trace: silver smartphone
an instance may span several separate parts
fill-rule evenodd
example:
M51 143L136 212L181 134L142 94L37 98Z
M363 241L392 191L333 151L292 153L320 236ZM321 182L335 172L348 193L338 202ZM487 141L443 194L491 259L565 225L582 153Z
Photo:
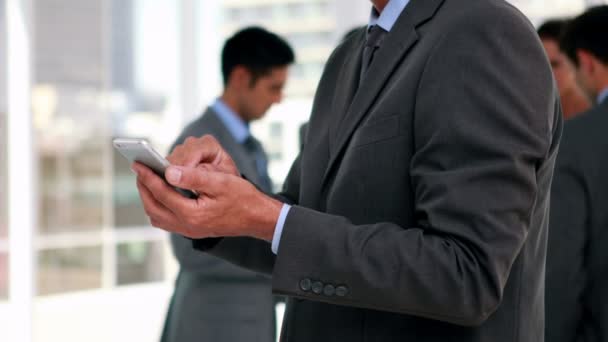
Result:
M167 160L158 153L145 139L135 138L115 138L113 141L113 146L125 157L132 163L139 162L145 165L155 172L158 175L164 179L164 175L166 168L171 165ZM183 195L190 198L195 198L199 195L194 191L177 188L177 190Z

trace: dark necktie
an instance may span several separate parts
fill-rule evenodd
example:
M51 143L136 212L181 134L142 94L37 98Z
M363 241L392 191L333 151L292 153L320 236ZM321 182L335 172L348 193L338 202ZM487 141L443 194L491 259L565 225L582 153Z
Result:
M266 155L260 142L252 136L250 134L243 143L243 145L250 156L255 160L256 168L260 181L258 185L263 190L267 192L272 192L272 182L268 175L267 167L268 163Z
M366 35L366 40L363 52L362 61L362 65L360 75L360 85L365 75L372 62L374 55L381 45L387 32L384 29L377 25L375 25L370 27Z

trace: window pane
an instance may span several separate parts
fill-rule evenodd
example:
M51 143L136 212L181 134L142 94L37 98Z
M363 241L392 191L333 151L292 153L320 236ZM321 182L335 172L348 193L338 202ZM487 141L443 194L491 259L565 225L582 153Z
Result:
M0 252L0 301L1 301L7 298L8 294L8 254Z
M103 53L105 34L103 30L104 10L103 1L33 1L33 9L35 37L32 54L34 68L32 97L33 121L37 138L40 172L40 201L39 224L41 233L51 233L100 230L103 224L104 202L104 188L107 181L104 167L108 154L108 118L105 87L108 81L107 68L107 56Z
M146 282L159 281L164 278L163 257L163 245L159 240L152 242L139 242L120 244L117 247L118 273L118 278L117 283L120 285Z
M139 198L136 186L135 176L130 169L130 162L116 151L113 155L114 161L113 195L114 213L114 223L115 227L144 226L150 223L144 211Z
M102 137L93 135L88 137L64 136L60 140L72 140L75 146L70 147L54 141L56 137L42 137L49 139L39 145L40 161L41 188L40 219L40 225L41 233L56 233L68 231L83 231L100 230L103 220L103 188L104 184L103 173L103 154Z
M147 138L160 154L166 154L168 145L177 137L181 124L179 109L178 82L178 37L177 2L157 0L140 0L134 1L112 0L113 10L112 14L114 31L111 45L115 47L112 62L112 74L115 81L112 85L112 114L111 127L113 136ZM135 185L135 178L126 159L116 151L112 151L113 168L112 173L112 189L113 226L117 228L139 227L149 225L149 221L144 212ZM159 27L158 22L164 22ZM124 13L131 13L128 17Z
M0 113L0 141L0 164L0 246L2 241L6 242L6 238L8 237L7 206L8 202L7 185L6 181L7 177L6 151L5 130L4 123L5 125L5 116Z
M8 258L7 249L8 243L7 239L8 235L8 231L7 206L8 202L7 171L7 147L8 143L7 138L7 106L6 95L7 91L6 84L7 79L6 70L6 38L5 25L0 25L0 301L7 299L8 285ZM5 23L5 0L0 0L0 23Z
M40 244L38 272L39 295L110 286L123 283L159 280L159 274L144 272L131 276L114 269L114 258L108 257L118 246L112 235L105 234L115 228L148 226L149 222L140 203L133 175L128 162L112 148L112 137L146 137L161 154L176 136L181 125L178 88L178 61L177 3L160 0L66 0L54 1L36 0L32 2L34 26L32 107L39 169L39 230L37 239ZM144 249L149 254L143 262L151 258L155 249L145 244ZM138 258L125 263L126 268L137 266Z
M281 160L283 157L282 142L283 144L283 126L282 122L271 122L269 126L269 131L267 143L266 147L268 156L270 161Z
M38 255L38 294L42 295L65 292L89 289L101 287L102 276L101 271L102 249L98 246L96 247L86 247L66 249L56 249L40 251Z

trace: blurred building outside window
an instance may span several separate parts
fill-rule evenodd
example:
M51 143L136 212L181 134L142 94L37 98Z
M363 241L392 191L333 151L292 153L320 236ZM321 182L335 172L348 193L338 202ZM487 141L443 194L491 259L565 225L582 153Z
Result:
M0 302L8 300L8 255L8 232L7 205L8 201L7 178L7 147L8 143L7 132L7 94L6 83L7 79L6 70L6 27L3 25L0 29ZM0 0L0 23L4 23L6 19L5 16L5 4L4 0ZM3 334L0 333L0 340Z
M129 163L111 147L113 137L139 137L148 139L161 153L165 153L184 122L180 92L180 3L161 0L31 0L33 29L31 105L35 143L38 194L35 269L35 298L33 310L34 341L59 340L78 341L99 321L116 326L119 322L110 323L116 317L143 312L142 319L157 322L148 333L136 327L125 335L125 340L141 340L141 336L158 336L175 268L168 246L167 235L158 229L152 229L140 203ZM144 306L119 309L112 306L123 291L120 287L162 283L165 294ZM116 340L112 327L92 339ZM76 297L82 298L73 302L74 312L62 311L62 307ZM79 321L75 328L66 329L66 323L75 319ZM88 311L88 316L78 316L78 309ZM140 301L130 297L125 303Z
M165 239L163 232L148 228L148 222L139 201L129 163L111 147L112 137L140 137L149 139L157 149L164 152L181 125L178 85L177 4L160 0L123 1L119 0L57 0L51 1L37 0L32 2L35 27L32 103L38 156L40 196L39 200L38 259L37 294L54 294L163 280L162 248L157 245Z
M267 152L270 164L271 163L276 160L281 160L283 157L282 145L283 139L283 126L282 122L271 122L268 128Z

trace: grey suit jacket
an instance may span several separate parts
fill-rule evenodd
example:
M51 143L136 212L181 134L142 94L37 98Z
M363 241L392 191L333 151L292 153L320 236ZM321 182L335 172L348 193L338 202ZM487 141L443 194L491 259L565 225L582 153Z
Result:
M270 279L254 272L241 268L218 258L193 249L191 240L172 233L171 240L174 254L180 264L180 271L175 286L175 290L167 317L162 342L177 341L181 342L196 341L263 341L268 342L274 340L274 303L272 295ZM213 135L231 155L242 174L255 184L261 184L255 161L233 137L214 111L210 107L201 117L189 124L178 138L172 148L181 143L189 136L199 137L208 134ZM250 257L255 258L255 250Z
M547 320L546 331L546 340L553 342L595 342L608 341L608 140L608 101L604 101L601 105L565 123L563 137L557 161L551 199L551 214L549 240L547 256L546 297Z
M543 342L544 329L544 271L550 186L561 127L559 102L550 67L534 29L525 16L502 0L411 0L378 50L361 86L357 90L362 48L365 36L363 29L340 45L330 57L316 93L307 140L286 181L280 198L293 205L286 219L278 253L266 263L248 260L239 251L240 247L256 245L270 253L269 243L243 238L205 239L195 241L194 246L247 267L272 274L274 292L289 296L281 337L283 341Z

